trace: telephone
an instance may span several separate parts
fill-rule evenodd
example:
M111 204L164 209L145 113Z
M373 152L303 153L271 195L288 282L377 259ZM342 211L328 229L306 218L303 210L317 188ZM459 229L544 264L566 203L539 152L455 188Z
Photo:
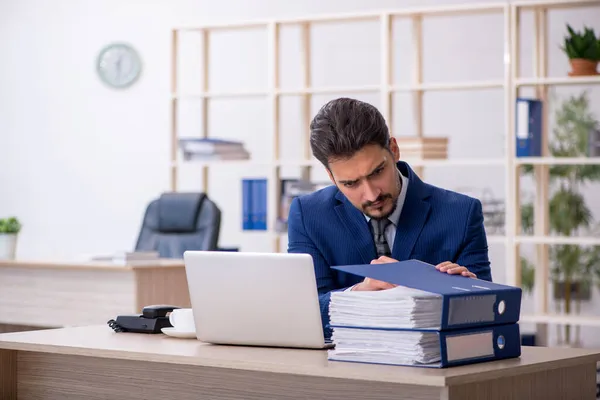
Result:
M172 327L167 314L175 309L181 308L180 307L169 305L150 305L143 308L142 314L126 315L117 316L115 321L113 318L106 323L116 332L150 333L150 334L161 333L161 329L165 327Z

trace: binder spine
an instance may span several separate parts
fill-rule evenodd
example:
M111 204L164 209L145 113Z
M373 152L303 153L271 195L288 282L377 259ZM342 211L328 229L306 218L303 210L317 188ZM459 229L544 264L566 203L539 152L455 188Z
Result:
M472 327L508 324L518 322L520 317L521 299L521 288L513 288L513 290L507 291L495 291L488 294L466 294L454 296L444 296L443 305L441 330L462 329Z
M440 332L441 360L441 367L448 367L509 358L515 358L521 356L521 343L519 326L516 322L512 324L498 325L485 328L470 329L470 330Z

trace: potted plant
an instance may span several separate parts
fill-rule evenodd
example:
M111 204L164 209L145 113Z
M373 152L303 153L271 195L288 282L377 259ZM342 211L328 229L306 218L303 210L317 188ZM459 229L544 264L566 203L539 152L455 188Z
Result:
M550 189L549 212L550 233L566 237L581 236L596 236L596 223L581 191L582 186L587 183L600 180L600 165L554 165L549 168ZM600 246L568 245L552 245L549 254L554 299L565 314L578 313L581 301L589 300L594 282L600 282L600 261ZM562 103L555 113L555 121L554 137L549 146L550 154L555 157L586 157L589 144L588 136L600 125L590 108L587 92L571 97ZM523 204L521 211L522 228L524 233L531 233L533 226L533 204ZM526 284L532 288L534 274L529 263L524 263L527 267L522 273L527 280ZM570 344L570 326L565 326L565 342ZM523 167L523 174L533 174L532 166Z
M16 252L17 238L22 226L18 219L15 217L9 217L7 218L0 219L0 259L6 259L10 260L15 258Z
M579 76L598 75L597 66L600 59L600 38L597 38L593 29L585 26L583 33L573 30L571 26L567 23L567 28L569 35L564 38L564 42L562 49L569 58L572 69L568 76Z

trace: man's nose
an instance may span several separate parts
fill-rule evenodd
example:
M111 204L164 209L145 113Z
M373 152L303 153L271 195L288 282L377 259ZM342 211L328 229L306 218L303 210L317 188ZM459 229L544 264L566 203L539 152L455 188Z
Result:
M379 194L379 190L368 182L365 182L364 187L365 193L364 191L365 200L373 202L374 201L378 198Z

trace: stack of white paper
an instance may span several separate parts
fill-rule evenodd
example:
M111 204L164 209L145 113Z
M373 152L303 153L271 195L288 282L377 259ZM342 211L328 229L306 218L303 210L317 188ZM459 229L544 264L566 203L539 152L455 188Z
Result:
M438 332L429 332L410 330L379 330L355 328L335 328L332 338L335 348L329 351L330 358L343 361L408 365L413 365L437 363L441 362L441 352Z
M442 295L400 286L382 291L345 291L332 293L329 312L331 326L337 326L384 328L429 329L441 329Z
M441 328L442 296L420 290L399 286L392 289L380 291L345 291L332 293L329 312L332 329L332 340L335 346L329 353L330 358L334 360L412 365L439 363L441 354L438 332L424 332L417 329L429 329L436 330Z

